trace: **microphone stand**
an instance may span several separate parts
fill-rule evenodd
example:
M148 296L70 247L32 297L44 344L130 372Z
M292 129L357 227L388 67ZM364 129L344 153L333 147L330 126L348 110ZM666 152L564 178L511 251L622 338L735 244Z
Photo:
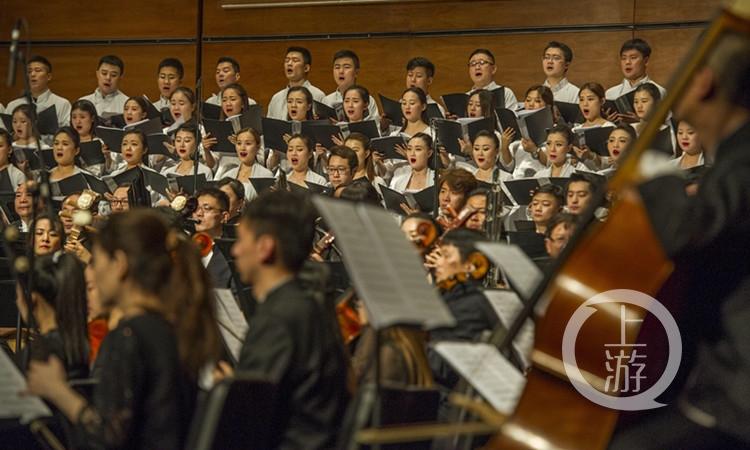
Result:
M204 1L198 0L197 2L196 41L196 99L197 103L196 112L196 132L197 138L196 150L194 155L193 180L193 196L197 191L198 167L200 159L199 147L201 140L200 126L202 122L202 56L203 26L203 13ZM204 147L203 151L207 151Z
M432 160L434 169L433 176L434 195L433 198L434 203L433 216L436 220L440 214L439 189L439 169L441 166L441 161L439 153L439 140L437 131L436 118L430 118L430 128L434 136Z
M36 224L39 213L39 200L43 202L47 213L51 216L54 214L50 203L50 193L49 174L41 156L41 137L38 132L37 121L37 110L32 96L26 60L31 51L31 42L27 19L21 19L22 28L26 35L26 51L20 51L15 55L16 61L23 63L24 85L24 92L23 96L29 106L32 131L36 144L36 155L40 164L39 182L26 185L32 196L32 224ZM35 231L30 229L30 244L28 250L28 283L21 283L24 295L24 302L27 309L26 334L21 333L21 315L18 311L16 335L17 361L24 372L28 366L29 351L21 352L21 343L23 339L24 347L28 348L31 330L39 330L33 316L33 309L31 298L35 283L34 276L35 254L34 250L36 238Z

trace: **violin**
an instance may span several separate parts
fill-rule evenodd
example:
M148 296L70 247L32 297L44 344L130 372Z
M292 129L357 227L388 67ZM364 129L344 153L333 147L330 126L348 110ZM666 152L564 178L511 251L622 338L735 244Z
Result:
M337 304L335 308L336 315L344 343L347 345L349 344L360 335L363 326L360 320L359 314L354 303L355 292L352 288L346 292L344 296Z
M209 255L213 248L214 244L213 238L208 234L204 232L197 232L192 235L191 239L196 245L199 251L201 258L205 257Z
M459 284L463 284L469 281L475 281L482 280L486 275L489 270L490 265L489 261L485 255L478 251L476 251L469 254L466 262L471 265L472 269L466 272L461 272L446 279L442 280L437 283L438 288L443 292L449 291Z

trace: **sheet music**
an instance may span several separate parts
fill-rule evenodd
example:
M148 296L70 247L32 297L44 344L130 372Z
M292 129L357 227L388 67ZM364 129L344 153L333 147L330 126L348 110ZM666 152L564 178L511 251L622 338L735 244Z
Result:
M0 382L0 418L9 419L13 419L20 418L20 422L25 424L37 418L51 416L51 412L44 402L39 397L33 396L21 396L18 394L26 389L26 384L25 379L8 355L4 352L0 351Z
M543 281L544 277L542 272L526 254L516 245L512 245L488 242L479 242L476 246L479 250L489 257L495 265L499 266L506 273L514 288L524 301L529 301L538 285Z
M514 323L517 317L523 308L523 304L518 296L515 292L508 290L484 290L484 294L494 309L503 325L508 328ZM534 342L534 322L529 318L527 318L513 342L514 347L520 356L525 367L530 367L530 358Z
M507 359L502 356L496 347L486 343L452 342L438 342L434 347L436 351L472 385L482 396L489 403L498 411L506 415L512 414L520 397L526 382L525 378Z
M409 243L389 213L379 208L348 203L316 196L313 201L321 214L332 228L343 254L345 264L359 295L364 301L374 328L380 329L397 324L421 325L430 328L453 326L455 321L447 307L434 288L428 284L425 271L416 249Z
M216 297L215 310L216 308L216 319L218 323L221 334L227 346L235 361L238 361L246 333L248 329L248 325L242 312L230 289L214 289Z

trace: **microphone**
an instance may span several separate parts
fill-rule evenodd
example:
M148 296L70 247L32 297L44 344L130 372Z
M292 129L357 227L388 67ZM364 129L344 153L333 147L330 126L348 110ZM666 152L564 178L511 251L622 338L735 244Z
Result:
M16 72L16 65L18 57L18 44L20 36L21 20L17 20L11 33L11 41L9 49L10 55L8 67L8 72L6 82L7 87L11 87L15 84Z

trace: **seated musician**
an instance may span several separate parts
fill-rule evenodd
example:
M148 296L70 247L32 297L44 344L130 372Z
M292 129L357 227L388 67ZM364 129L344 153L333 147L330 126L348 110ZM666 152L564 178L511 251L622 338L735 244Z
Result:
M439 221L449 222L457 218L458 214L465 206L468 193L477 188L477 182L473 175L467 170L458 168L456 169L449 169L443 173L438 182L439 193L438 195L440 214Z
M550 220L554 215L561 211L563 204L562 189L556 185L548 184L539 187L533 192L531 202L528 208L535 226L537 234L545 234Z
M297 276L311 250L314 231L315 214L312 205L303 196L287 191L263 192L248 205L238 227L238 238L232 250L242 282L251 285L254 297L258 303L255 313L249 320L249 327L236 370L253 372L277 384L278 397L270 421L273 448L291 449L301 448L313 450L334 448L337 431L343 417L347 401L346 368L342 344L335 330L333 311L326 311L302 289ZM234 370L222 361L213 375L218 378L231 374Z
M60 360L53 357L44 362L32 361L27 376L28 391L49 401L71 422L74 433L85 448L172 449L183 448L196 400L198 375L208 362L218 359L219 338L213 313L213 296L209 279L201 267L194 246L182 232L168 229L161 216L152 210L142 209L112 216L95 238L92 265L103 304L119 307L123 315L116 328L107 335L104 346L107 350L96 359L103 369L91 399L85 399L68 385Z
M713 168L707 172L696 194L689 197L685 191L683 178L671 175L661 176L647 181L638 188L655 233L683 283L680 310L689 316L679 323L682 335L691 337L697 345L695 360L680 397L664 408L659 408L615 436L611 449L737 449L750 447L750 409L748 405L747 387L750 383L750 335L747 330L750 313L750 266L747 251L750 246L750 223L747 219L750 200L750 38L733 32L725 32L717 41L705 60L690 77L685 93L677 101L672 110L676 120L691 123L700 135L708 158L715 158Z
M211 248L206 255L202 257L203 264L211 276L216 288L233 288L236 293L231 270L227 258L215 244L214 240L222 237L224 225L228 218L229 201L227 195L220 189L213 187L205 187L196 193L197 205L192 218L196 220L195 229L196 233L204 233L211 238Z
M58 216L50 216L45 213L38 215L30 227L31 231L28 236L28 244L31 244L32 231L34 234L33 248L34 252L37 256L52 254L62 249L64 236L64 228Z
M19 219L10 224L14 226L22 233L30 231L31 227L30 225L33 219L32 196L26 183L23 183L18 185L15 191L14 204L14 212L18 215Z
M472 273L477 269L476 264L469 258L477 251L474 247L476 242L483 239L483 235L473 230L458 228L445 233L440 246L428 256L428 263L434 270L435 283L440 287L443 299L457 322L454 328L434 330L431 333L431 342L450 340L467 341L476 341L483 333L492 331L499 323L499 318L481 290L481 280L474 278ZM436 382L449 389L453 388L458 380L458 376L436 352L429 352L430 365Z
M574 233L576 228L577 216L567 213L558 213L550 219L545 234L545 247L550 258L558 258Z

